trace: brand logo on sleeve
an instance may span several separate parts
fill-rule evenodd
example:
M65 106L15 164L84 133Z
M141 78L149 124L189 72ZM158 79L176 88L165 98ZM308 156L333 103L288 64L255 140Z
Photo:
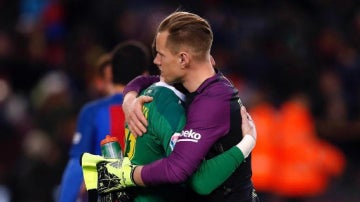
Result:
M188 130L183 130L180 135L178 142L183 141L198 142L201 138L201 134L193 131L192 129Z
M169 144L172 150L173 150L177 142L193 142L197 143L201 138L201 134L195 132L191 129L189 130L184 130L180 133L174 133L171 138Z

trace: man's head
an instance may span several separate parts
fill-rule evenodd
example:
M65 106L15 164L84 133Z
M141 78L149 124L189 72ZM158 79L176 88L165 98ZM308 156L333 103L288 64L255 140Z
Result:
M199 16L193 13L177 11L171 14L162 21L159 26L157 31L158 33L167 31L169 34L167 38L166 47L170 49L173 54L178 54L183 48L191 52L193 56L199 59L204 59L210 52L213 40L213 35L212 30L210 25L206 20Z
M112 52L112 58L111 65L112 63L113 84L119 84L126 85L130 81L137 76L144 73L148 70L150 62L150 54L149 49L145 45L140 42L136 41L127 41L117 45Z
M187 12L182 12L178 11L171 14L160 23L155 37L153 45L156 52L156 56L153 62L158 66L165 81L169 83L180 82L185 73L185 68L195 62L196 63L209 60L210 52L213 40L213 35L210 24L206 20L195 14Z

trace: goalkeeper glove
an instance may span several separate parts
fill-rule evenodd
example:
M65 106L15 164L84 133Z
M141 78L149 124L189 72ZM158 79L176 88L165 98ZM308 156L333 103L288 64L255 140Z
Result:
M96 189L100 195L101 194L123 189L127 187L136 186L132 178L133 172L136 166L132 165L128 157L124 157L122 161L118 159L111 159L105 158L101 156L84 153L81 157L81 164L83 172L85 185L87 190Z

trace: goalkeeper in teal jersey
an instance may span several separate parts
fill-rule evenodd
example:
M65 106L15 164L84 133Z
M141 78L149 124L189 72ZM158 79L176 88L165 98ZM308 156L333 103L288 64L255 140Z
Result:
M154 101L144 104L143 111L149 123L146 134L140 137L135 138L127 128L125 130L126 143L125 154L130 159L132 164L137 165L144 165L168 156L172 151L180 135L178 132L182 130L186 121L186 117L184 109L182 105L185 100L185 95L171 86L161 81L154 84L142 92L142 95L152 96ZM244 156L238 147L235 146L226 152L212 159L205 161L189 181L187 186L184 184L175 184L151 187L138 187L132 188L131 192L134 192L135 201L186 201L197 200L188 188L190 187L200 194L208 194L225 181L240 164L244 160Z

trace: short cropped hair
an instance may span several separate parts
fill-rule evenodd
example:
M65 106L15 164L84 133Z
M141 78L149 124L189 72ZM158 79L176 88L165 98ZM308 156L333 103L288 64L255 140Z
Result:
M112 59L111 63L112 65L113 83L117 84L121 84L125 85L138 75L142 74L148 70L150 63L150 51L148 47L142 43L137 41L127 41L117 45L112 52Z
M195 57L203 58L210 53L211 48L213 40L213 33L210 25L208 21L201 17L195 14L187 12L181 11L176 11L171 14L162 21L159 26L157 32L168 31L169 34L166 45L172 52L174 54L178 53L180 47L185 46L189 48L195 55Z

